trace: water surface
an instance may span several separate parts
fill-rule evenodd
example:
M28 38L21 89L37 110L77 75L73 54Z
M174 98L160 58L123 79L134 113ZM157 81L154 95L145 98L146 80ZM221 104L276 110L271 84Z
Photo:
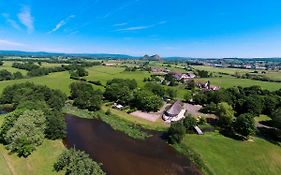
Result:
M98 120L91 120L83 119L70 115L66 115L67 129L67 137L65 141L66 145L70 147L75 147L77 149L83 150L89 154L95 161L103 163L102 168L110 175L197 175L201 174L190 161L178 153L170 146L162 140L161 140L159 136L154 136L144 141L140 140L135 140L120 132L114 130L108 125Z

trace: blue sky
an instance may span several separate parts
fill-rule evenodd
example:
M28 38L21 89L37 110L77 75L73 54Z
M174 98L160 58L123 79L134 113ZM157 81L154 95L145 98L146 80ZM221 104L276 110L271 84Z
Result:
M159 54L163 56L219 57L281 57L281 0L275 0L81 0L77 1L67 0L0 0L0 49L36 51L64 52L71 53L119 53L135 55L154 54Z

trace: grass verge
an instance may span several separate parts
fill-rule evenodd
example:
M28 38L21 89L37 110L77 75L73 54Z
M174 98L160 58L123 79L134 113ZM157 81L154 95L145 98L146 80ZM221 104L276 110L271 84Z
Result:
M210 171L212 173L218 175L238 175L281 175L281 150L280 146L271 143L263 139L256 137L249 141L240 141L234 140L230 138L225 137L216 132L206 133L202 136L194 135L186 135L184 139L181 144L182 152L189 151L188 147L189 148L198 154Z

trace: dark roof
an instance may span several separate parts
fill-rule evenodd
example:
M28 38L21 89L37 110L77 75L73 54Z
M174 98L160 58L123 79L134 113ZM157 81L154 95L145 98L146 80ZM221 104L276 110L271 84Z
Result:
M178 115L182 109L183 107L183 105L181 101L177 100L166 112L166 114L173 117L174 116Z

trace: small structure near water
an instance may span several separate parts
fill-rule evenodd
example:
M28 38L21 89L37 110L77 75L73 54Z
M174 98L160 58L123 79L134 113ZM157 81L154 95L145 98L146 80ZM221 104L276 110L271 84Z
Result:
M185 118L185 114L186 110L183 107L183 103L181 101L177 100L168 110L164 112L163 116L163 120L167 122L173 122L178 121L184 118Z
M176 122L182 120L184 117L185 119L185 114L187 110L186 109L186 104L183 103L179 100L178 100L172 104L169 108L169 109L164 112L162 117L164 121L168 123L172 122ZM201 129L197 126L194 126L194 128L196 132L198 135L202 135L204 134Z
M124 107L124 106L120 104L114 103L112 107L118 109L118 110L122 110Z

